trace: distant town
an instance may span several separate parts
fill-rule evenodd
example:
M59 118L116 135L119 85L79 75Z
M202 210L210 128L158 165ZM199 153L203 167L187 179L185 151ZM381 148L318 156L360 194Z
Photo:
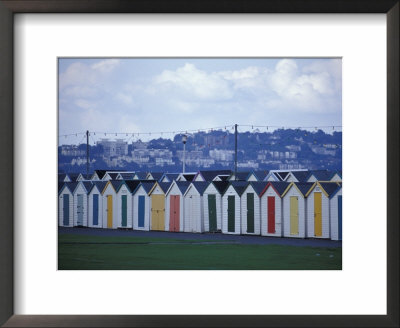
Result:
M183 149L182 134L177 134L171 139L161 137L145 141L135 137L132 141L108 134L99 135L91 132L91 141L96 140L89 145L89 162L90 172L99 169L116 169L138 171L149 171L178 172L182 171L183 157L185 156L186 171L197 171L201 169L233 169L235 156L234 145L234 134L228 130L216 130L218 131L200 132L188 135L184 153ZM315 169L342 170L342 131L335 131L333 127L331 133L327 133L321 130L310 131L298 129L279 129L272 132L261 132L255 128L252 132L238 133L238 170L269 170L273 169L284 170L306 169L311 170ZM58 147L58 162L59 172L86 172L87 152L87 144L72 145L68 144L63 144Z

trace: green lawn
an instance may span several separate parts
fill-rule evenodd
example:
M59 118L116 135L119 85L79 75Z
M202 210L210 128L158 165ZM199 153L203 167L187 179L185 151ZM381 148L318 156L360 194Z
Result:
M342 266L342 248L299 247L278 245L209 244L191 244L205 241L206 240L197 241L163 238L131 237L109 237L63 234L59 234L58 257L58 266L60 270L136 270L140 269L151 270L155 269L168 270L205 270L209 269L226 270L250 270L254 269L269 270L284 270L288 269L301 270L340 270Z

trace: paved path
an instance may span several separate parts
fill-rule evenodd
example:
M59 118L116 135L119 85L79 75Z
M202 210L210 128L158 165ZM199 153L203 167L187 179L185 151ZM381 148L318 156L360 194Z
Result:
M59 233L66 234L73 234L99 236L141 237L164 238L180 239L195 240L201 243L202 240L206 241L215 240L215 242L227 242L245 244L260 244L264 245L269 244L299 246L326 247L342 247L342 242L322 239L309 239L287 238L267 237L263 236L241 235L230 235L219 233L205 233L201 234L195 233L187 233L160 231L144 231L130 230L108 229L86 228L87 227L80 228L76 227L72 228L63 227L59 227Z

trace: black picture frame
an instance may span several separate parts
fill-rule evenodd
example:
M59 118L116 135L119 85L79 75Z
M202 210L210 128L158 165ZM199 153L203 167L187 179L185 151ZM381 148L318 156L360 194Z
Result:
M1 210L0 219L0 324L9 327L146 327L155 326L194 327L202 326L261 327L399 327L399 168L399 22L399 0L393 0L205 0L199 1L177 0L96 0L89 1L53 0L22 1L18 0L0 0L0 148L2 152L0 159L0 206ZM384 13L387 17L387 315L370 315L366 316L352 315L343 316L339 315L304 315L282 316L278 315L258 316L163 316L133 316L45 315L14 315L13 304L13 221L14 193L13 179L14 173L13 148L14 119L13 104L13 18L15 13Z

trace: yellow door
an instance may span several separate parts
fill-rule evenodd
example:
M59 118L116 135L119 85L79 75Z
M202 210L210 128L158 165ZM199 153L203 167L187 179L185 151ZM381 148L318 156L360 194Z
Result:
M113 202L112 195L107 195L107 228L112 228L113 226Z
M322 194L319 192L315 192L314 195L314 235L318 237L322 236Z
M164 195L152 195L152 219L151 230L165 230L165 224L164 220L165 216Z
M298 228L298 197L295 196L291 196L290 199L290 234L292 235L296 235L299 233Z

